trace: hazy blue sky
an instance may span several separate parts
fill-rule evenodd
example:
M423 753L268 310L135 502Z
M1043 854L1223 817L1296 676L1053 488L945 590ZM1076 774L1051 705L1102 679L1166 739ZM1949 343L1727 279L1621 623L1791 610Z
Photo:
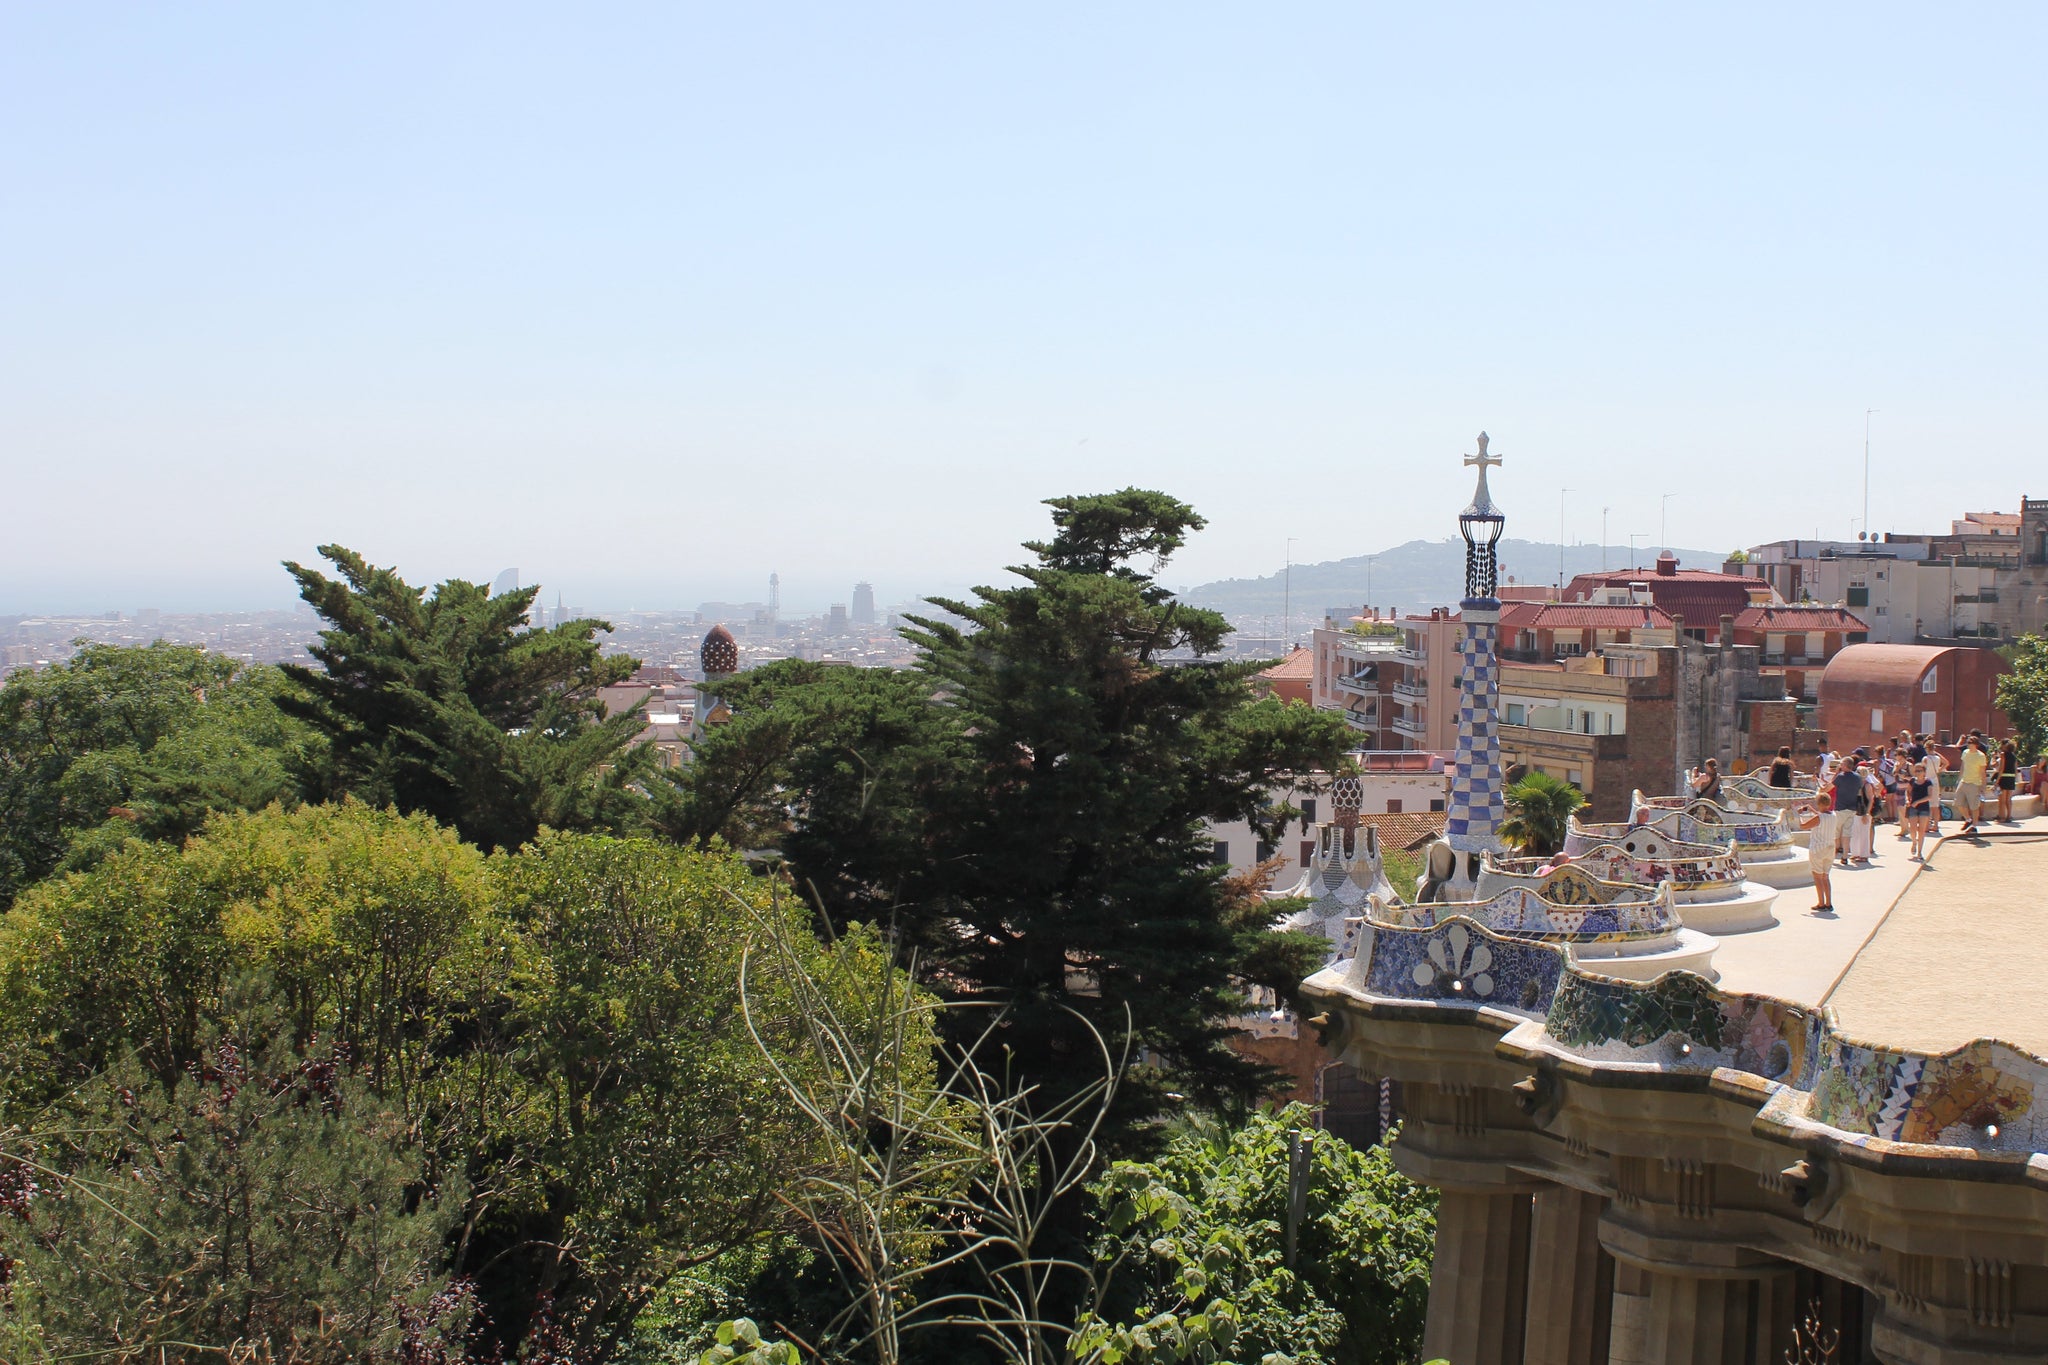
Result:
M1871 519L1880 531L1944 525L1950 514L2045 494L2043 6L1030 5L33 5L5 3L0 31L0 609L272 604L290 597L274 561L336 538L421 580L519 568L588 605L655 607L758 594L774 568L793 606L843 599L862 576L885 598L991 577L1044 522L1036 498L1140 482L1188 498L1212 523L1166 575L1187 582L1310 561L1448 532L1470 485L1456 458L1484 426L1508 461L1493 482L1515 535L1554 538L1564 485L1569 537L1656 535L1663 491L1678 545L1851 532L1860 508L1864 409L1876 407Z

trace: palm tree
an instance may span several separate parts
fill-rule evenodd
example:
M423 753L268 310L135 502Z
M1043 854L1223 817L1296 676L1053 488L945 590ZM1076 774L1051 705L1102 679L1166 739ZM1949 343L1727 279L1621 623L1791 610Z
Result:
M1507 815L1499 830L1500 836L1527 854L1548 855L1557 852L1563 845L1570 815L1585 803L1585 796L1575 785L1540 770L1531 770L1523 777L1507 786L1503 793Z

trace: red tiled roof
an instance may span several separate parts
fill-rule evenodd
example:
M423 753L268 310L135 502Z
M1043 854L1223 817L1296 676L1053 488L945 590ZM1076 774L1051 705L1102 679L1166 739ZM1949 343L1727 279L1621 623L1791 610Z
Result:
M1314 654L1308 647L1298 645L1291 648L1283 660L1261 671L1258 676L1271 680L1294 679L1311 679L1313 675Z
M1359 815L1361 825L1378 829L1381 846L1413 851L1444 833L1448 814L1441 811L1369 813Z
M1867 631L1868 625L1853 614L1839 607L1816 604L1765 607L1752 606L1736 614L1735 626L1745 630L1792 632Z
M1608 630L1669 629L1672 624L1669 614L1656 606L1641 604L1616 605L1584 603L1518 603L1504 607L1501 622L1503 630L1603 629Z

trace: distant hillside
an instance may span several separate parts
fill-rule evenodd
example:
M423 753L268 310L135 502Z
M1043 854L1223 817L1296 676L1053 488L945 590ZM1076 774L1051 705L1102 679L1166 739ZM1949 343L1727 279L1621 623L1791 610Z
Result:
M1453 605L1463 596L1464 542L1456 537L1436 541L1414 540L1372 556L1370 583L1372 605L1413 610ZM1367 556L1292 566L1291 608L1297 623L1319 620L1328 608L1342 608L1348 616L1367 603ZM1285 571L1262 577L1219 580L1184 589L1179 595L1191 604L1219 611L1233 618L1282 613L1287 596ZM1556 544L1504 539L1499 548L1503 582L1554 584L1558 577L1559 553ZM1604 564L1601 546L1566 546L1563 558L1565 580L1578 573L1598 571ZM1720 570L1727 553L1673 548L1683 567ZM1609 569L1627 568L1631 552L1624 546L1605 549L1604 562ZM1659 548L1638 546L1635 554L1646 570Z

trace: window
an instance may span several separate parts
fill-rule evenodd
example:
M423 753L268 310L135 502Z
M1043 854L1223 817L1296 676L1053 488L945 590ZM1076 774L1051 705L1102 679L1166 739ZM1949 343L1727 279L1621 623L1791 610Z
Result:
M1310 866L1316 845L1315 839L1305 839L1299 842L1299 864L1303 867Z
M1847 588L1846 599L1848 607L1864 607L1869 605L1869 590L1867 586L1858 585Z
M1923 694L1935 694L1938 690L1938 666L1930 669L1922 676L1920 689Z
M1881 734L1885 732L1884 712L1882 708L1873 708L1871 712L1871 732Z
M1313 797L1301 801L1302 820L1305 827L1315 825L1317 818L1317 802Z
M1523 725L1525 721L1525 708L1523 703L1509 703L1506 708L1506 723L1513 725Z
M1255 861L1263 863L1274 857L1275 848L1269 841L1261 840L1257 842Z
M1937 714L1933 711L1922 711L1919 732L1930 736L1937 732Z
M1445 801L1441 798L1434 798L1429 801L1429 810L1432 812L1443 812L1445 809Z
M1386 803L1386 809L1387 813L1402 813L1403 809L1403 800L1396 798L1389 798Z
M1228 841L1213 841L1211 857L1211 865L1224 866L1230 864L1230 847Z
M1567 770L1566 776L1566 780L1574 786L1579 788L1583 783L1583 774L1581 770Z

